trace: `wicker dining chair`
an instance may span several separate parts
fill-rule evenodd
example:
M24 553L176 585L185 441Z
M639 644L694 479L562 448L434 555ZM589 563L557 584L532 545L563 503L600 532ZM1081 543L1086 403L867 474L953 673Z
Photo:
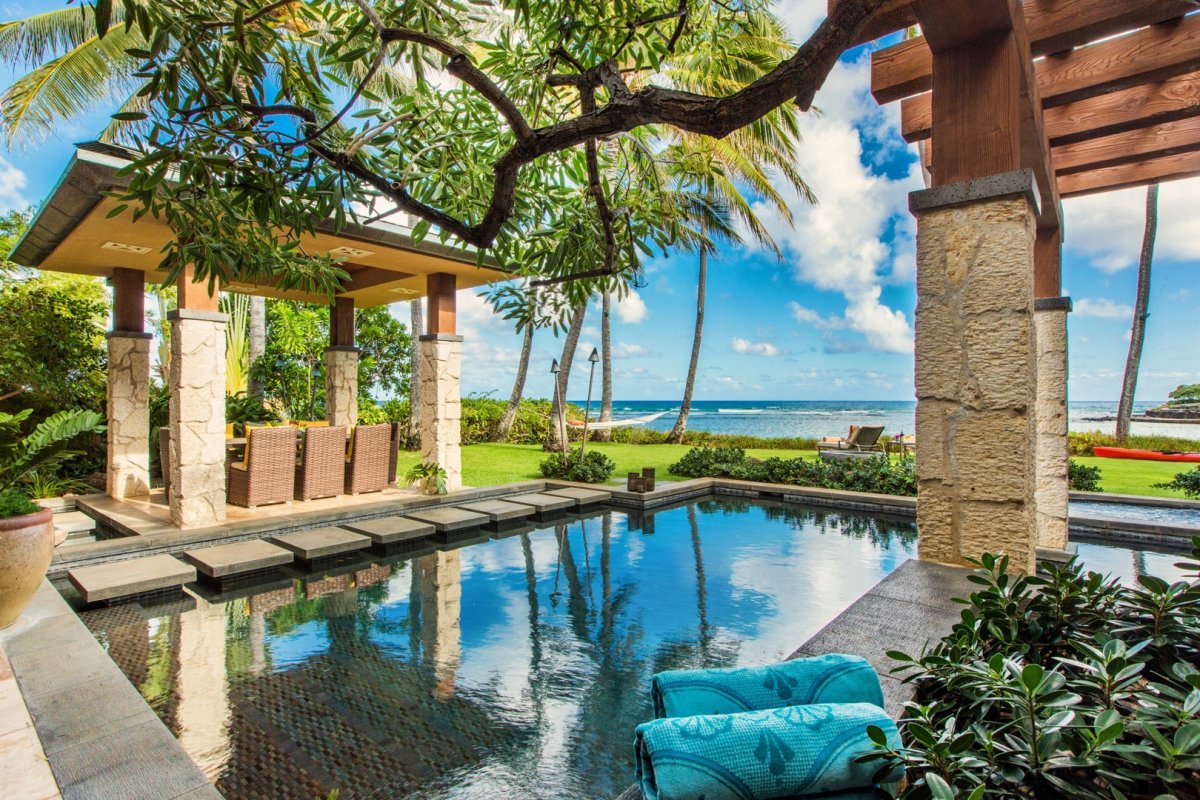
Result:
M402 438L405 434L405 427L400 423L391 423L391 440L389 446L388 486L396 483L397 479L398 456Z
M170 498L171 479L170 476L170 457L169 452L170 430L167 426L158 428L158 449L164 496Z
M343 426L306 428L301 449L302 461L296 468L296 479L295 498L304 501L319 498L337 496L343 492L346 445L348 429Z
M391 441L391 426L386 424L356 426L352 432L345 464L345 493L352 495L383 490L388 484L387 472L389 461L389 449Z
M293 499L296 453L296 430L287 426L275 428L253 428L247 431L247 441L244 460L227 463L227 501L231 504L248 508L277 503L289 502Z

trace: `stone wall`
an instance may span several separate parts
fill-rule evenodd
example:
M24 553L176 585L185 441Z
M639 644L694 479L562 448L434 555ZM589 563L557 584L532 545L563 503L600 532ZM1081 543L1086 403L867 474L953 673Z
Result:
M108 333L107 434L106 490L111 497L120 498L149 494L150 481L149 390L151 333L115 332Z
M421 336L419 342L421 364L420 422L422 458L424 462L437 462L447 473L447 487L450 492L462 487L461 462L461 398L460 389L462 336L433 334Z
M919 552L922 559L959 564L984 552L1007 552L1018 569L1031 569L1035 564L1034 425L1033 406L1036 387L1033 311L1034 206L1025 193L986 197L946 207L927 206L918 211L916 347L917 443Z
M1071 304L1067 297L1036 301L1034 314L1037 346L1037 385L1036 421L1037 427L1036 479L1036 494L1038 546L1063 551L1068 547L1069 458L1067 402L1068 353L1067 338L1067 315Z
M170 461L172 476L169 500L172 524L182 528L201 527L225 521L226 486L225 481L225 314L181 309L171 312L170 417Z
M329 347L325 352L326 362L325 376L326 384L326 416L332 426L354 426L357 422L358 368L359 352L357 348L345 346Z

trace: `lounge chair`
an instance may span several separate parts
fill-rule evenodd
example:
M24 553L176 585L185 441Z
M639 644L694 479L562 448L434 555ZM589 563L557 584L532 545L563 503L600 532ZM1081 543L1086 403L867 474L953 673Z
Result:
M295 473L295 499L307 501L316 498L338 496L343 490L346 444L348 429L342 426L306 428L301 449L302 461L297 465Z
M879 440L884 430L884 426L861 426L853 428L847 438L825 438L817 443L818 452L826 450L865 452L883 452L884 448Z
M352 495L383 490L388 484L387 472L389 460L388 452L391 440L391 426L386 424L356 426L352 432L345 459L345 493Z
M296 456L296 430L286 426L275 428L252 428L246 431L247 441L244 459L228 463L227 472L227 500L231 504L248 508L277 503L290 502L293 498Z

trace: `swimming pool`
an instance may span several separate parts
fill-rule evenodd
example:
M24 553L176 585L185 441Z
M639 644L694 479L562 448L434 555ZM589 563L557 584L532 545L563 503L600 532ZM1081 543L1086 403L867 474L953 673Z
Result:
M1200 508L1183 508L1149 505L1091 501L1071 501L1069 513L1152 524L1179 526L1194 526L1200 528Z
M134 603L83 612L80 617L226 798L315 799L338 788L341 798L416 798L427 800L614 798L632 781L632 728L652 715L646 691L651 674L662 669L759 663L785 657L917 550L913 522L764 501L719 500L696 501L647 514L604 511L593 516L420 549L406 555L342 565L317 576L296 576L241 590L158 607ZM1129 556L1105 550L1086 556L1116 566Z

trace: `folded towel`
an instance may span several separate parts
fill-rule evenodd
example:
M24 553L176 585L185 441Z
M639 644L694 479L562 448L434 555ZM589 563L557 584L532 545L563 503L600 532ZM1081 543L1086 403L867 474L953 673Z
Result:
M767 666L719 669L667 671L655 674L651 692L656 716L661 718L707 714L725 714L818 703L871 703L883 708L883 697L878 675L866 660L857 656L832 654L813 658L795 659Z
M647 800L764 800L872 787L879 762L855 763L856 757L875 750L865 731L870 724L880 727L894 745L900 744L896 726L879 707L867 703L809 705L735 714L658 719L638 726L635 736L636 780ZM898 780L899 775L888 775L883 782Z

